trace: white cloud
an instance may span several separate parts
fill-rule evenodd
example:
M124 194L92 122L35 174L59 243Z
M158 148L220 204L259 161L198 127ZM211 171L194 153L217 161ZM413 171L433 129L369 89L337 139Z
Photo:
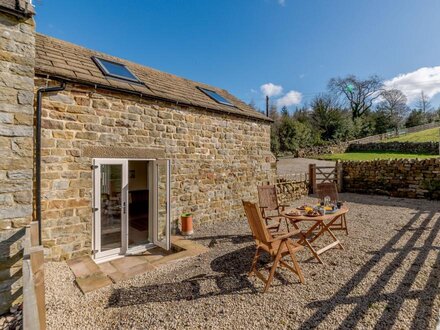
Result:
M281 6L285 6L286 2L286 0L278 0L278 2Z
M423 67L415 71L400 75L384 82L385 88L390 89L394 88L402 91L408 97L408 103L414 102L420 95L422 90L427 97L431 98L440 92L440 66L433 67Z
M293 91L290 91L282 97L277 100L277 105L280 107L286 106L288 107L292 105L296 105L301 103L302 98L302 94L300 92L292 90Z
M283 90L282 86L273 84L274 83L267 83L260 86L260 88L261 92L266 96L273 97L281 94Z

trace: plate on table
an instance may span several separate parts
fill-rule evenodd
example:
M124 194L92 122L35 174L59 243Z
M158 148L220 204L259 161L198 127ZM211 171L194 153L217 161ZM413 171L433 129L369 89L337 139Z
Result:
M293 211L292 211L285 213L285 215L290 216L297 216L301 215L301 213Z
M328 214L333 214L338 212L340 210L336 208L337 209L331 210L325 210L325 213Z
M305 216L310 217L318 217L322 215L320 214L309 214L308 213L304 214Z

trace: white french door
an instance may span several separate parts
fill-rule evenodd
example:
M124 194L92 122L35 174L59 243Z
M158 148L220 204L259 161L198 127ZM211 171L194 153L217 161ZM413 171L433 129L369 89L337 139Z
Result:
M153 197L153 220L154 218L153 227L153 243L167 250L171 249L170 232L170 160L156 160L153 164L154 192Z
M93 207L94 220L93 233L93 250L95 259L110 258L114 256L126 254L129 246L129 215L130 211L129 194L129 168L128 159L93 159L93 180L94 184ZM147 171L152 174L152 180L149 180L149 188L152 193L152 205L149 218L152 223L152 232L149 239L155 244L167 250L171 248L170 239L170 160L153 160L148 162L151 170Z
M94 159L94 210L94 247L93 247L95 259L107 257L112 255L125 254L127 245L127 193L128 179L127 160L121 159Z

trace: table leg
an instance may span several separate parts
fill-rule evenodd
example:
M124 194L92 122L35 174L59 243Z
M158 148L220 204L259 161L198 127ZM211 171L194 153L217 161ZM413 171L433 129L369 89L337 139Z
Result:
M316 221L316 223L309 229L305 232L304 231L300 231L301 238L296 242L300 244L307 246L310 250L316 259L322 264L324 264L324 263L317 252L310 243L307 237L311 235L312 234L314 229L320 225L320 221ZM298 229L300 228L294 222L294 226Z

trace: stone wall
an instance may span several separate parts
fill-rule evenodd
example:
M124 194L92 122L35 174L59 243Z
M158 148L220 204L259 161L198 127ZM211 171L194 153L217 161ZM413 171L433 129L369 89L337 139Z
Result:
M282 177L278 179L276 185L278 198L280 203L286 204L290 204L294 201L299 199L309 194L309 182L307 179L306 175L302 176L296 179L287 179Z
M347 149L349 144L346 142L340 142L342 143L324 145L318 146L314 146L297 150L295 153L295 157L302 158L308 158L315 157L320 155L329 154L335 154L344 153Z
M241 199L254 200L257 196L256 186L274 179L276 163L270 151L270 123L214 113L198 109L145 100L138 97L68 84L65 91L46 96L43 101L42 176L43 241L49 259L58 260L91 253L92 223L91 201L92 189L92 159L88 151L84 152L90 146L121 148L160 148L172 162L171 195L171 214L174 228L181 213L192 212L196 223L231 220L244 216ZM36 86L45 86L45 80L37 80Z
M439 142L422 142L418 143L410 142L379 142L376 143L350 144L346 152L373 152L377 151L388 152L392 152L412 154L426 154L439 155Z
M21 270L22 264L22 241L24 234L24 226L31 221L32 209L33 143L33 114L34 62L35 58L34 43L34 23L32 19L23 20L0 12L0 298L0 314L6 312L11 304L20 302L22 290Z
M343 189L348 192L377 194L382 194L397 197L440 199L440 158L424 159L424 160L409 159L349 162L342 162L343 174Z

